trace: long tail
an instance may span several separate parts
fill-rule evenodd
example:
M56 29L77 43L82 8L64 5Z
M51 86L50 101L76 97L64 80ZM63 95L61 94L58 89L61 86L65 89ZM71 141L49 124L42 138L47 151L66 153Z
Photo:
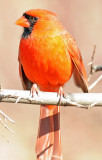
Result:
M39 127L37 140L36 144L36 148L37 160L62 160L61 142L60 129L60 108L56 106L41 106L40 109L40 116Z

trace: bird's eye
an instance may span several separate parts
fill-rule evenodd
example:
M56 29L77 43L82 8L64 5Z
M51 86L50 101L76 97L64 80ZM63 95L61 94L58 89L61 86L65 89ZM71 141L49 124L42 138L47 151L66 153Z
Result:
M38 17L34 17L34 20L38 20Z

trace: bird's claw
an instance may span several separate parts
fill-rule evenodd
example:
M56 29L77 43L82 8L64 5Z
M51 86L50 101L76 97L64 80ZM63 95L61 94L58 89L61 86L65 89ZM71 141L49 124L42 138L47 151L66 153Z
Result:
M31 88L31 91L30 92L32 97L34 97L34 96L35 91L38 96L39 94L39 90L37 85L35 84L33 84Z
M64 92L62 87L60 87L58 91L57 96L59 96L59 106L61 103L61 99L63 95L64 98Z

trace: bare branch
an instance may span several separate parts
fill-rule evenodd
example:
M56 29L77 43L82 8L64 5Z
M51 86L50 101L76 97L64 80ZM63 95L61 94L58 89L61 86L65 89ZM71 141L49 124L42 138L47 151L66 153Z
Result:
M30 91L16 90L11 90L1 89L0 96L0 101L2 102L17 103L15 102L21 103L32 104L51 105L59 105L59 101L60 97L56 95L58 94L57 93L49 92L43 92L39 91L39 95L38 96L35 92L34 97L33 99L31 96ZM61 97L61 106L75 106L83 108L87 108L95 106L102 106L102 93L68 93L70 94L66 94L65 97Z
M93 63L95 55L96 45L94 45L93 55L92 53L91 62L87 65L90 65L90 74L88 80L89 82L93 74L94 73L98 71L102 71L102 65L94 65L94 63Z
M6 124L3 122L1 118L0 119L1 124L11 132L14 133L14 131L7 126L7 120L8 120L12 123L16 123L14 121L3 112L0 110L0 114L4 117L4 122L5 120Z
M4 121L2 120L2 118L0 118L0 121L1 123L6 129L8 129L10 132L14 133L14 131L7 126L7 122L10 121L11 123L15 124L15 122L8 116L3 111L0 110L0 114L3 116L4 119ZM0 94L2 92L2 87L0 82ZM0 99L1 99L1 96L0 96ZM5 123L4 123L5 122Z
M102 66L100 65L93 65L93 69L92 67L93 72L102 71Z
M7 123L7 119L8 120L13 123L16 123L14 121L5 114L3 114L5 113L0 110L0 115L1 113L4 118L6 123Z
M96 87L96 84L100 82L102 79L102 75L100 76L99 76L97 80L89 86L89 92L95 85Z
M90 65L90 74L88 80L89 82L91 78L93 73L93 63L95 54L96 46L95 44L94 46L93 53L91 58L91 62L87 65Z

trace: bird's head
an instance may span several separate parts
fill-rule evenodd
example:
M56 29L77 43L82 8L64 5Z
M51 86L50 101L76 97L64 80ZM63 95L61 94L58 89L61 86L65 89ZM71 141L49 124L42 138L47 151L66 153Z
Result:
M16 22L16 24L21 26L24 27L24 31L22 36L23 38L27 38L31 33L35 25L39 23L40 28L42 26L41 23L41 22L45 22L46 20L46 22L50 20L55 18L56 16L54 13L47 10L41 9L31 9L33 10L26 11Z

